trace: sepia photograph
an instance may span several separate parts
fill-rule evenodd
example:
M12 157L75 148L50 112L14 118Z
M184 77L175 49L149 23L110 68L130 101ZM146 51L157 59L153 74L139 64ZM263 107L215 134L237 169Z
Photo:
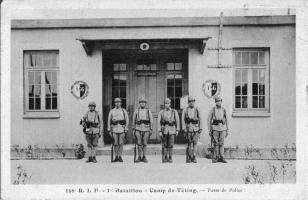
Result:
M207 6L206 1L198 1L192 6L193 0L188 4L170 6L177 1L168 1L158 6L152 2L132 1L87 1L77 6L74 1L56 1L54 6L52 1L5 1L1 2L1 69L4 75L1 79L1 138L2 146L1 163L7 162L5 179L1 178L2 185L9 185L10 189L1 186L1 190L7 190L3 199L22 199L22 191L28 191L27 187L34 187L31 199L85 199L96 198L125 199L144 198L154 199L171 198L192 198L209 197L219 199L269 199L266 193L254 196L264 185L270 193L270 187L284 188L288 186L298 192L291 195L287 190L275 194L291 199L305 199L307 194L306 177L307 164L305 127L307 131L307 85L307 51L302 51L298 61L298 8L306 5L294 0L293 6L265 7L254 7L244 3L236 7L223 7ZM63 189L57 189L62 196L46 196L35 187L53 188L62 185ZM249 193L247 188L258 187L255 193ZM302 22L300 31L306 31L307 25ZM10 47L2 52L3 42ZM307 17L305 8L300 18ZM307 46L307 37L304 42L303 46ZM235 197L232 193L245 196ZM303 69L299 78L299 69Z

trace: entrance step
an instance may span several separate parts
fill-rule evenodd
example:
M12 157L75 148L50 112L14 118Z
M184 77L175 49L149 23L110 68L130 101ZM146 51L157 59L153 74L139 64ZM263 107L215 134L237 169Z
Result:
M161 155L161 144L151 144L147 146L147 155ZM186 145L175 145L173 148L173 154L176 155L185 155L186 153ZM97 148L97 155L110 155L111 149L111 145L104 145L106 146ZM128 144L123 146L123 155L134 155L134 146L136 146L132 144Z

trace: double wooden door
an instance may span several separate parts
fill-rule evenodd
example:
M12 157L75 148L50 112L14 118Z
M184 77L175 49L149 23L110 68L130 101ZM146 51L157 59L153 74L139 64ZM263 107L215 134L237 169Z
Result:
M108 111L114 106L113 101L114 98L119 97L122 99L122 106L127 109L131 123L133 114L139 105L139 98L144 97L147 101L147 106L151 111L153 115L154 121L153 133L149 139L149 143L160 143L160 138L157 129L157 119L159 111L164 108L164 98L169 97L172 101L172 107L176 108L181 115L180 102L180 98L188 94L187 79L188 74L187 63L187 54L182 52L170 53L162 53L158 52L152 53L135 53L124 52L120 53L105 53L103 58L104 60L103 67L104 87L103 95L104 93L103 102L104 122L107 122ZM127 139L129 143L133 143L133 135L130 122L130 130ZM183 143L185 138L181 134L176 138L176 143ZM109 137L105 134L104 139L105 143L109 143Z

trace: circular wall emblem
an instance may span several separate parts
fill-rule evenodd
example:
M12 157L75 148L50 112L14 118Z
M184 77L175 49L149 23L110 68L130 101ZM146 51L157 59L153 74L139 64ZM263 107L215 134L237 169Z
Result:
M209 98L214 98L220 94L220 89L221 89L220 85L217 81L213 80L208 80L204 82L202 86L202 90L205 96L207 96Z
M149 44L144 42L145 43L141 43L140 45L140 49L144 51L145 51L149 50L150 46Z
M71 87L71 92L75 98L76 97L78 99L83 99L87 96L89 91L89 87L87 83L83 81L76 81Z

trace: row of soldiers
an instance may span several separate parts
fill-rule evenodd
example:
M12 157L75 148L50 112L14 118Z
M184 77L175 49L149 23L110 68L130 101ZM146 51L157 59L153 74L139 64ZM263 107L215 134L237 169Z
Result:
M164 102L165 108L158 113L158 131L162 141L163 147L163 157L162 162L173 162L172 158L174 141L180 130L180 120L177 110L171 108L171 101L168 97ZM216 97L215 102L216 104L210 112L208 121L209 133L214 146L212 163L221 162L226 163L226 162L223 156L224 152L224 140L228 133L228 121L226 111L221 105L222 101L221 97ZM138 159L134 162L148 162L146 157L147 143L153 131L153 117L151 111L146 106L147 103L145 98L139 98L139 106L135 111L133 115L133 132L138 148ZM123 162L122 154L125 136L127 134L129 125L129 118L126 110L121 105L121 98L114 98L115 107L109 112L107 126L108 132L112 138L115 155L113 162ZM189 95L188 100L188 107L182 111L182 128L188 140L187 155L188 153L187 163L191 162L196 163L197 144L203 127L201 114L199 110L195 105L195 99ZM96 157L96 149L98 141L101 136L102 126L99 113L95 109L97 105L93 102L89 102L89 110L82 118L81 123L84 127L83 131L87 142L89 157L86 162L97 162Z

